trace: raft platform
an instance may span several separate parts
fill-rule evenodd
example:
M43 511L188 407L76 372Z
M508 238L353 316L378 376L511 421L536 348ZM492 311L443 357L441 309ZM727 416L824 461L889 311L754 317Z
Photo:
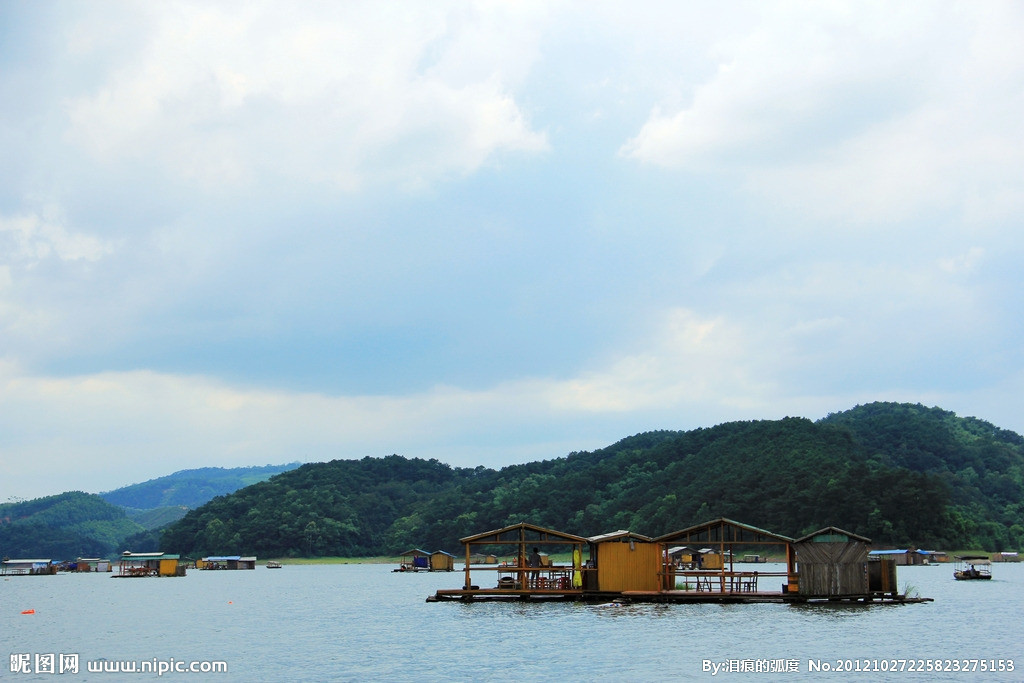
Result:
M721 603L734 604L755 603L872 605L913 604L932 602L933 598L912 597L896 594L875 594L817 597L775 592L718 592L696 591L624 591L615 593L548 590L482 589L442 589L426 598L426 602L460 601L465 602L486 601L557 601L643 603Z

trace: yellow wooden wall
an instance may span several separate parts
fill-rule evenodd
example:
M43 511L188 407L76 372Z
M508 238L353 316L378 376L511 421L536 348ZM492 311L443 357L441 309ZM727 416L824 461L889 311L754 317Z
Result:
M177 570L178 560L174 559L161 559L159 562L159 568L158 572L159 576L176 576Z
M454 564L454 558L450 556L442 554L432 554L430 558L430 568L435 571L449 571L453 570Z
M660 545L652 543L635 542L632 550L628 542L608 542L597 545L598 590L603 591L646 590L654 591L659 589L658 573L661 567Z

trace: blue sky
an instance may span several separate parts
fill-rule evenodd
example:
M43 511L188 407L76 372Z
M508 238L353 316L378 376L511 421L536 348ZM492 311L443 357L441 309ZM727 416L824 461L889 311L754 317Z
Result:
M99 492L188 468L400 455L495 467L598 448L637 432L798 415L814 419L873 400L922 402L1023 433L1024 368L1021 218L1024 201L1024 6L1014 2L779 2L83 3L42 1L0 4L0 501L78 489Z

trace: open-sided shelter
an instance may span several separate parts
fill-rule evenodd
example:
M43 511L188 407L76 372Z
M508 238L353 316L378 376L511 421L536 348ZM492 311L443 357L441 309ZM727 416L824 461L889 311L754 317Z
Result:
M755 592L759 591L758 580L777 576L783 578L782 593L796 592L796 570L791 538L726 518L720 518L664 535L653 539L661 548L661 590L675 590L677 576L682 577L686 586L693 586L699 591L706 591L726 593L739 592ZM783 551L786 559L786 571L781 573L736 571L733 565L733 557L755 550L764 555L766 547ZM678 571L669 554L669 549L680 544L712 550L717 557L723 560L712 569L708 568Z
M426 571L430 569L430 552L421 549L413 548L402 553L400 564L398 568L393 571Z
M466 562L464 591L479 591L471 584L470 559L473 554L496 554L512 558L493 568L497 576L497 591L510 593L555 592L564 594L582 592L584 572L589 571L583 567L583 551L589 542L585 538L527 523L521 523L463 538L459 541L464 545ZM528 561L534 548L550 558L554 554L567 554L573 559L567 566L558 566L549 562L543 567L531 567Z
M794 541L793 546L796 556L798 571L798 595L805 597L841 597L864 596L869 593L867 562L870 539L830 526L814 532Z

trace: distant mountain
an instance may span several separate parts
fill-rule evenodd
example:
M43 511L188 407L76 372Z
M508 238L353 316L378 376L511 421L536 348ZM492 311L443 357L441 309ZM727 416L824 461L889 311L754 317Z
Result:
M7 557L49 558L63 560L81 557L108 557L119 552L122 540L129 535L142 531L143 527L129 519L123 509L107 502L97 495L76 491L17 503L0 504L0 555Z
M391 555L409 547L457 549L460 537L522 521L585 536L626 528L653 537L722 516L795 537L831 524L871 538L877 543L946 548L1024 549L1024 438L975 418L961 418L947 411L912 404L872 403L813 422L803 418L737 422L684 432L660 431L632 436L604 449L495 470L452 468L442 463L393 456L309 464L209 502L163 530L161 547L186 554L237 553L264 555Z
M167 507L179 507L195 508L221 495L226 495L245 487L268 479L273 476L299 467L300 463L294 462L289 464L231 468L210 467L182 470L169 475L99 494L106 502L137 510L148 510Z
M151 530L160 528L180 519L188 512L189 507L183 506L171 506L142 510L131 508L125 509L127 515L131 519L147 530Z

